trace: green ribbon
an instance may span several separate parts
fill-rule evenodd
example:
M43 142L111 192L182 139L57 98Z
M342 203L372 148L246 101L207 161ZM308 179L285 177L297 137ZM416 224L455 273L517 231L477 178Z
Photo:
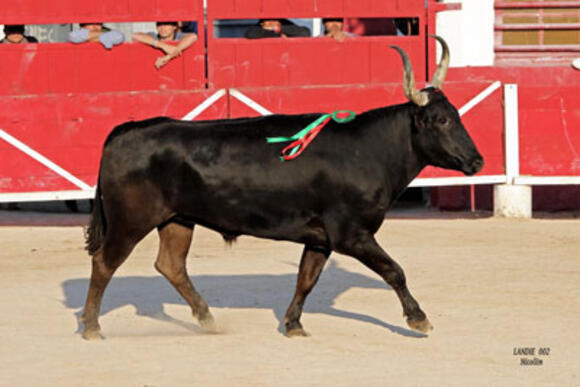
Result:
M317 127L330 117L337 123L346 123L354 120L356 116L355 112L348 110L337 110L330 114L325 114L320 117L311 123L306 127L290 137L270 137L265 139L269 143L274 143L294 141L301 139L309 133L313 129ZM293 155L301 146L295 146L288 155ZM337 116L342 113L343 115L345 112L349 116L341 118Z

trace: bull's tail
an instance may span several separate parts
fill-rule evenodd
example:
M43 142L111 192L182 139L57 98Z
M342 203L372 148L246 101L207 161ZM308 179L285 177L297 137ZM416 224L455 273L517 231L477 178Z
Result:
M97 184L93 206L89 225L85 232L86 247L85 248L91 256L94 256L102 247L106 233L106 228L107 224L103 208L101 195L100 182L97 183Z

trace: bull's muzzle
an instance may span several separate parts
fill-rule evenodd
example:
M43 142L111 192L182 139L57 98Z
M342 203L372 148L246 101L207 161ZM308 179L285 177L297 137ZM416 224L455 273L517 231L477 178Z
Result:
M484 165L484 161L482 157L478 156L473 159L463 168L463 172L467 175L471 176L478 172L482 169Z

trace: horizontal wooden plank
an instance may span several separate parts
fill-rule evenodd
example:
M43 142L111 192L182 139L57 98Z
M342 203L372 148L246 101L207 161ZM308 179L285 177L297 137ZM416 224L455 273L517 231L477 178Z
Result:
M495 9L511 9L534 8L569 8L580 7L580 1L522 1L518 2L496 1L494 5Z
M69 43L9 45L0 45L0 95L33 95L51 93L68 93L161 90L179 90L205 87L205 64L203 47L198 42L160 70L154 67L155 59L164 53L139 43L126 43L109 50L104 49L100 43L85 43L77 45Z
M240 19L271 18L300 18L323 17L404 17L423 16L425 12L425 0L392 0L388 1L380 0L208 0L207 13L209 19Z
M494 27L495 30L517 31L526 30L580 30L580 23L517 23L519 24L513 23L515 24L496 24Z
M300 86L345 84L370 84L390 82L400 82L403 72L400 56L388 45L395 44L403 48L408 54L416 71L416 77L418 81L424 80L425 58L425 39L420 36L396 37L373 37L348 39L341 43L328 38L263 39L259 40L235 39L211 39L208 45L208 82L211 88L231 87Z
M50 24L88 22L124 22L147 21L194 20L203 21L203 0L176 0L169 3L161 0L101 0L97 2L86 2L74 0L53 0L49 1L37 0L20 0L11 2L9 6L0 7L0 19L3 24Z
M494 48L496 52L580 52L580 45L548 45L544 44L542 45L495 45Z

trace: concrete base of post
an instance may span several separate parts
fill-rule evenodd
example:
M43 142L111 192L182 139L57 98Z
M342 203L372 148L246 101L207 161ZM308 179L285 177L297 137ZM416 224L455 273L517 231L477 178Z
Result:
M512 218L532 218L532 191L531 186L523 185L515 185L503 184L494 186L494 215L496 216Z

